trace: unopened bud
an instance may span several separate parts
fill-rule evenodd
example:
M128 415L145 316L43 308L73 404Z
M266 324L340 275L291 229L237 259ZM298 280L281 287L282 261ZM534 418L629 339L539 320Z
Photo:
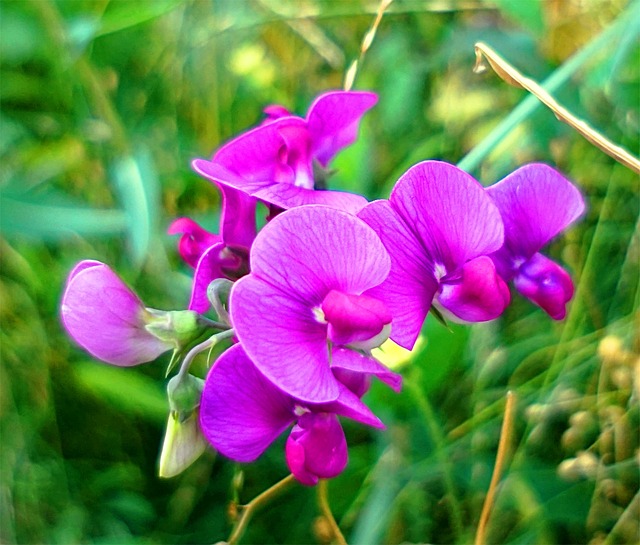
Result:
M187 419L181 422L173 410L169 415L159 463L159 477L164 478L170 478L179 474L191 465L205 450L207 443L200 430L198 422L198 411L193 411Z
M171 410L177 414L178 419L182 422L188 418L195 410L199 406L205 381L190 374L182 375L178 374L171 379L167 386L167 393Z
M201 336L205 328L199 319L199 315L194 311L189 310L177 311L163 311L147 308L146 323L145 329L157 338L165 342L172 343L175 348L185 346Z

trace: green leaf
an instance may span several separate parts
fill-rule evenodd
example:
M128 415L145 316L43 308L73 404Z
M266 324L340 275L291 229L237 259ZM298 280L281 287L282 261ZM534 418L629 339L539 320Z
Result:
M87 236L92 235L112 235L121 233L127 226L125 214L120 210L114 209L97 209L75 205L65 204L56 205L55 201L64 200L53 194L50 199L46 196L29 196L25 195L15 196L0 194L0 229L3 233L25 235L46 240L59 240L68 238L75 235Z
M541 36L545 28L542 10L542 0L492 0L491 3L497 6L506 18L513 20L537 36Z
M161 384L131 369L120 368L92 362L74 363L73 369L75 379L87 390L99 398L112 403L117 410L134 415L144 417L153 422L160 423L164 421L169 410L166 396Z
M184 0L159 0L139 2L134 2L118 0L110 3L102 18L100 28L96 33L96 37L126 29L151 20L167 13L175 9L179 6L184 3Z
M156 219L159 215L159 195L158 182L149 154L141 150L134 155L126 155L115 160L111 166L111 173L122 203L127 215L129 240L132 258L135 264L140 266L147 254L151 242L151 238L157 224Z

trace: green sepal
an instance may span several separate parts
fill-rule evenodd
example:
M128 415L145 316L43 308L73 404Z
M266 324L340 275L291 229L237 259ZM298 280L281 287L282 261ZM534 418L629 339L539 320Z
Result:
M446 320L440 311L433 305L431 305L430 311L432 314L447 330L452 331Z
M186 421L194 412L199 406L205 381L188 373L184 375L179 374L175 376L168 382L167 389L169 404L172 412L176 413L177 417L180 422Z
M203 331L207 329L207 325L200 320L198 313L190 310L174 311L163 311L147 308L147 312L145 329L150 333L162 341L173 344L177 348L192 342L194 338L200 337Z

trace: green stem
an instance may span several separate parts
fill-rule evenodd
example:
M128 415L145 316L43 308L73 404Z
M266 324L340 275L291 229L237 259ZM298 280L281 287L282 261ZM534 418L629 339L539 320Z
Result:
M331 511L328 496L328 479L320 479L317 489L317 494L319 507L324 517L329 524L336 542L340 545L348 545Z
M445 449L445 437L438 423L432 407L427 398L422 392L415 379L413 380L405 380L404 386L414 398L418 407L424 415L424 421L435 444L435 455L442 470L444 484L450 499L449 506L451 520L455 537L454 541L459 541L464 531L464 527L461 507L456 493L453 479L451 473L451 461L447 456Z
M291 473L286 477L274 485L257 496L246 505L241 507L241 514L235 524L231 534L227 542L228 545L236 545L241 538L245 530L255 511L274 498L288 487L295 479Z
M212 336L203 342L195 346L188 352L183 361L177 376L181 378L186 375L192 362L198 354L215 346L220 341L227 338L232 337L235 333L233 329L228 329Z
M597 53L611 40L620 34L623 27L636 19L640 2L634 2L617 20L594 39L564 63L540 84L547 92L552 93L558 89L588 60ZM489 153L514 129L537 110L542 104L535 96L529 95L485 138L458 162L457 166L461 169L471 173L476 170Z

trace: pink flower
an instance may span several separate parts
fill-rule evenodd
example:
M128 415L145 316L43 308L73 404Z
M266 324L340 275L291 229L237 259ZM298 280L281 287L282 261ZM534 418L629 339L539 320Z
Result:
M368 204L358 215L378 233L391 258L391 271L384 283L372 290L369 294L384 301L393 315L391 339L409 350L414 345L432 303L447 317L458 321L475 322L494 319L503 312L510 300L508 287L499 275L489 255L501 247L504 236L503 224L498 209L481 185L467 173L450 164L437 161L425 161L410 168L397 182L388 200L380 200Z
M500 275L507 281L513 280L517 290L548 313L553 319L560 320L566 316L566 305L573 295L574 289L571 277L561 266L538 252L555 237L581 216L585 208L584 200L578 189L559 173L547 165L536 163L523 166L486 190L497 206L503 219L505 230L504 245L491 256Z
M74 341L95 357L108 363L120 366L132 366L153 360L164 352L173 348L171 343L160 340L149 332L145 327L153 318L140 300L108 266L98 261L87 260L78 263L69 275L61 303L61 317L65 328Z
M369 92L343 91L332 91L319 96L309 109L306 120L289 114L283 107L271 106L266 109L269 118L265 123L231 140L216 152L211 160L197 159L193 161L193 167L199 174L222 186L231 187L279 208L285 209L306 204L324 204L355 213L366 204L366 199L359 195L334 191L316 191L323 188L329 163L338 152L355 141L361 116L377 102L377 96Z
M265 377L248 357L241 345L235 345L226 351L216 362L206 378L200 406L200 425L206 439L223 455L240 462L251 462L258 458L278 436L284 432L291 424L295 424L287 441L285 450L287 463L294 476L303 484L314 485L321 478L335 477L346 467L348 457L346 440L337 416L344 416L373 427L384 428L383 424L353 392L341 383L337 381L338 395L332 402L314 403L300 400L278 388ZM368 373L357 372L365 379ZM284 365L294 362L283 361Z

